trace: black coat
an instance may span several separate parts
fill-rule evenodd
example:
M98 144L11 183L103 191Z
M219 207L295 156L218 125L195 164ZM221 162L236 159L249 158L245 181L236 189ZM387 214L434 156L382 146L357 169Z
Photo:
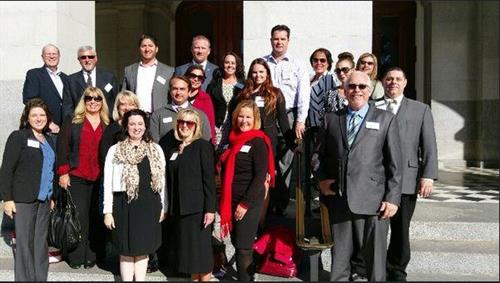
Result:
M219 76L219 77L214 78L207 88L207 92L210 96L214 107L215 119L215 123L216 127L220 127L224 123L224 119L227 111L227 105L225 100L223 96L222 88L223 78ZM233 98L237 96L245 87L245 80L239 79L233 90Z
M2 165L0 169L0 191L1 197L4 201L13 200L16 202L27 203L37 200L40 187L41 176L43 164L43 153L41 147L28 146L28 140L37 141L31 129L23 129L12 132L8 138L5 148L3 158ZM46 133L45 137L49 144L55 152L56 144L56 140L54 136ZM54 181L57 179L54 175Z
M179 141L168 137L172 137L172 134L168 134L159 142L162 148L167 162L167 181L169 202L169 215L175 214L186 215L196 213L200 213L215 212L215 193L214 160L214 151L211 143L203 139L199 139L194 141L189 145L185 147L183 153L178 155L176 160L171 160L172 154L178 150ZM173 199L175 195L173 192L176 188L178 192L178 199Z

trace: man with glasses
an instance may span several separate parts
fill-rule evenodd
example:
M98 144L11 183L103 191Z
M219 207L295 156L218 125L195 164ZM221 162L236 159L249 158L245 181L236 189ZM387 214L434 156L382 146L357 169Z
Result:
M262 57L267 63L271 72L271 78L274 86L280 89L285 99L286 107L290 126L294 127L295 134L297 139L302 139L305 131L305 122L308 115L310 100L310 85L309 76L306 68L295 59L287 53L290 34L290 29L285 25L277 25L272 28L270 41L272 48L271 54ZM290 184L293 166L294 154L287 146L285 139L282 132L279 138L280 151L277 155L282 157L279 163L278 177L276 187L271 191L269 209L278 215L282 215L288 204L290 195Z
M201 87L203 91L206 91L208 85L212 80L213 76L213 72L219 67L207 60L211 51L210 44L210 40L206 37L202 35L198 35L192 38L191 52L193 57L192 61L180 66L175 68L175 75L184 75L188 68L193 65L201 65L203 68L205 74L205 78Z
M43 47L41 56L44 63L43 67L31 69L27 72L23 88L23 103L26 104L31 98L40 98L46 103L52 115L52 121L49 126L52 133L58 133L62 123L63 115L62 107L63 93L64 89L66 88L68 77L65 73L61 72L58 66L60 58L60 52L57 46L52 44L48 44Z
M64 89L63 102L63 111L64 119L73 114L74 110L80 99L85 89L90 86L100 88L106 99L107 104L111 110L114 103L115 98L118 91L118 86L116 78L112 72L96 67L98 59L96 50L91 46L81 46L77 52L77 58L82 68L81 70L70 75L68 79L68 87ZM112 115L112 111L110 111L110 118Z
M438 170L436 137L434 129L434 124L431 110L429 106L420 102L408 99L404 95L404 91L407 81L404 71L398 67L393 67L387 71L382 81L385 91L385 96L379 100L375 102L376 107L394 113L399 123L399 129L401 144L403 160L402 172L403 176L402 191L400 208L390 222L391 232L390 242L387 254L387 280L394 281L406 281L406 268L410 260L410 248L409 229L412 216L416 206L417 194L424 198L429 197L433 190L433 182L438 178Z
M398 126L394 115L376 108L368 103L370 92L370 79L364 72L354 71L345 84L348 106L340 111L326 114L319 136L316 149L320 159L319 167L315 174L319 181L320 190L329 209L333 237L335 244L332 249L331 281L348 281L351 273L350 260L355 243L361 246L369 281L386 281L386 251L389 220L397 211L401 196L401 153Z

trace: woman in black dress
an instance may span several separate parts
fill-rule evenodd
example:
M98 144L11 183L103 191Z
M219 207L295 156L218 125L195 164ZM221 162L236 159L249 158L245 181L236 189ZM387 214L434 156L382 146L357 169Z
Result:
M230 147L221 155L222 170L222 187L220 203L221 227L221 236L225 237L231 231L231 239L236 251L236 259L239 281L250 281L253 273L248 269L252 262L252 246L257 232L266 186L273 187L275 174L273 151L270 140L266 134L260 130L260 110L252 100L243 100L236 108L232 117L232 129L229 136ZM265 182L268 175L270 182Z
M148 262L148 255L158 249L161 244L161 223L164 219L165 203L165 161L163 152L159 145L154 143L149 132L149 121L145 112L135 108L125 113L122 124L125 130L123 140L110 147L106 158L104 172L104 222L106 227L113 231L113 241L120 253L120 272L123 281L144 281Z
M203 126L198 112L191 109L182 109L177 115L172 132L175 138L170 137L161 140L161 145L164 150L167 166L168 201L169 205L168 218L173 221L171 233L175 233L175 247L179 272L190 274L193 281L210 281L213 265L213 258L211 242L211 225L214 221L215 201L214 152L212 144L208 141L201 139Z

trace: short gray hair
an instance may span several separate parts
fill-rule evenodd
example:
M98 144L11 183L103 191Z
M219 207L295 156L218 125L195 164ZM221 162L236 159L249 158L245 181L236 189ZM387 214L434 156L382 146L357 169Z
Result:
M356 70L351 73L351 74L345 82L343 86L346 90L347 89L347 85L351 82L351 79L354 74L358 74L362 76L366 80L368 88L371 90L371 80L369 76L365 73L361 71Z
M91 50L95 52L97 56L97 52L92 46L88 45L83 46L79 47L77 53L77 57L79 56L80 52Z
M45 44L47 45L43 46L42 51L42 56L45 50L46 49L50 47L54 47L57 51L58 54L60 54L60 50L59 49L56 45L49 43L50 44Z

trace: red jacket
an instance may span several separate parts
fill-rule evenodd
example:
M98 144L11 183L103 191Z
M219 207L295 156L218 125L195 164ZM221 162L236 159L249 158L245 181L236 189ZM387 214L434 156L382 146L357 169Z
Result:
M210 96L200 88L198 93L192 105L196 108L204 112L209 120L210 126L211 131L212 143L215 144L216 137L215 128L215 116L213 104Z

